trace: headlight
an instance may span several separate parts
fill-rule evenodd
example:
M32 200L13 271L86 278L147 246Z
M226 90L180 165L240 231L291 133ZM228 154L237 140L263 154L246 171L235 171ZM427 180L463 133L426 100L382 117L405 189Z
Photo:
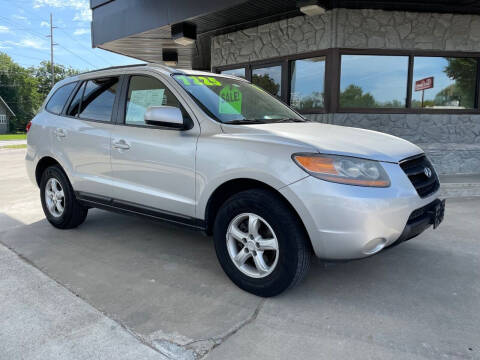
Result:
M378 161L368 160L346 156L303 153L301 154L294 154L292 157L296 164L311 175L323 180L339 183L352 185L374 187L386 187L390 186L390 180L386 172Z

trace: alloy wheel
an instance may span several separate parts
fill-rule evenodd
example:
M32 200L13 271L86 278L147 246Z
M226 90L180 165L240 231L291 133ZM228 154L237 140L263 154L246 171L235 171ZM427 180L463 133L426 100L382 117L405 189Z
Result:
M232 261L241 272L250 277L257 278L262 278L267 276L273 272L277 264L279 255L279 248L277 238L271 226L261 217L252 213L242 213L234 218L230 223L227 230L226 239L228 252Z
M45 200L47 208L50 214L55 217L61 217L64 211L65 207L65 198L63 189L59 181L55 178L51 178L46 182L45 193Z

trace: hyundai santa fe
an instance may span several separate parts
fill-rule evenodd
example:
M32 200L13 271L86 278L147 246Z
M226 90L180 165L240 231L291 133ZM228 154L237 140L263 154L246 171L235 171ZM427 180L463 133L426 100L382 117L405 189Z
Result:
M91 207L145 216L189 227L213 236L217 257L226 274L240 288L260 296L274 296L300 281L306 274L313 254L322 259L331 261L363 258L416 236L431 226L436 228L443 219L445 201L438 198L439 180L432 165L420 148L400 138L368 130L311 122L262 89L241 78L204 72L181 70L151 64L140 66L112 68L86 73L63 80L55 85L40 111L28 125L28 144L26 163L30 178L41 189L41 201L47 220L58 229L74 228L83 223Z

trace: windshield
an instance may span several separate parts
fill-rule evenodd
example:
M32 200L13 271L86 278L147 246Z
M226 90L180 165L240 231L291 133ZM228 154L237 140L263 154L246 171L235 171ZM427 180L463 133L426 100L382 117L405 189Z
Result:
M175 74L173 77L195 100L208 114L216 120L225 123L235 124L254 123L265 123L289 121L306 121L302 117L271 95L256 86L245 81L229 78L217 76L199 76Z

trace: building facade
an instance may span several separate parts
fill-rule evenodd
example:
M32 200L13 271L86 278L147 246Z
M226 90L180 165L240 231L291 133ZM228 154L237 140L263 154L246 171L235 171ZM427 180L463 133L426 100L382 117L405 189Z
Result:
M12 116L16 116L13 112L3 99L0 96L0 134L8 133L9 129L9 120Z
M318 10L316 15L306 15L300 11L305 1L229 1L219 8L209 1L205 2L203 12L197 10L193 2L183 1L190 12L187 22L196 25L197 35L194 45L180 46L164 36L173 33L172 24L181 22L182 16L170 9L178 18L166 18L161 22L147 20L131 29L107 29L99 22L122 11L122 0L105 3L92 1L93 15L93 45L149 61L161 61L162 49L178 49L178 61L181 66L205 69L242 76L282 99L310 119L320 122L371 129L395 135L420 145L431 158L440 174L480 174L480 6L475 2L441 1L422 3L409 2L343 1L333 2L309 1L307 5L314 5ZM152 42L156 35L162 34L164 40ZM142 9L137 9L138 17L142 15ZM94 36L103 40L96 42Z
M480 172L480 116L478 112L477 75L477 61L480 50L480 16L356 9L334 9L316 17L300 16L213 37L211 49L212 70L245 76L260 85L265 84L265 77L276 85L270 90L311 119L327 123L371 129L401 137L419 145L429 154L440 174ZM431 76L439 86L424 90L424 105L421 104L421 91L415 91L415 81ZM455 91L461 81L468 83L461 96L462 89ZM450 66L459 68L450 75L446 69ZM442 91L451 93L440 99Z

